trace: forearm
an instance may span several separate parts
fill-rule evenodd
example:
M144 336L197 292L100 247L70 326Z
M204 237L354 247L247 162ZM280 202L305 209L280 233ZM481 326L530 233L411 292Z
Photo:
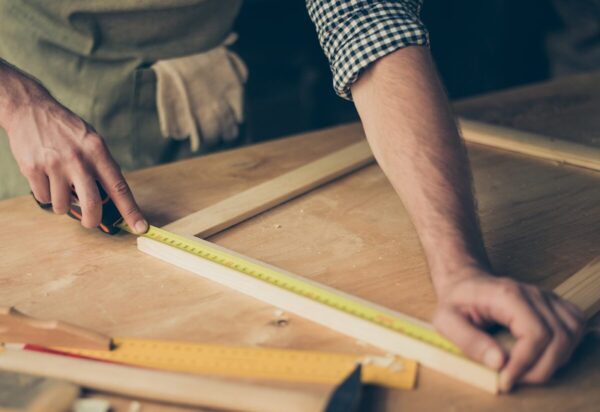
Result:
M401 198L413 221L427 257L433 282L438 292L446 285L464 276L468 267L488 267L488 263L478 223L475 204L472 193L470 170L465 150L452 116L448 102L427 49L420 47L409 47L397 51L379 60L366 71L352 87L352 94L375 157Z
M11 121L15 119L18 111L25 108L35 102L39 103L48 94L43 87L33 79L22 73L12 66L0 59L0 127L6 129L10 129Z

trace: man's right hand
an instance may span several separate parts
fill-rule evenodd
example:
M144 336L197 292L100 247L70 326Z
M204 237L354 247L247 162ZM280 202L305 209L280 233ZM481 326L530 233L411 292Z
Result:
M34 197L42 203L52 203L54 213L63 214L69 210L72 199L71 190L75 190L82 210L82 225L87 228L94 228L100 224L102 215L102 204L96 182L98 180L113 201L128 225L138 233L146 232L148 226L118 165L112 157L102 137L96 133L92 127L57 101L40 85L0 61L0 83L5 83L0 89L0 110L2 125L8 133L11 149L21 171L28 180Z
M548 381L555 371L567 362L583 336L585 323L585 316L576 306L550 292L546 292L535 286L522 283L506 278L499 278L491 275L485 271L474 268L465 268L462 279L443 285L438 285L439 306L434 319L434 324L438 330L453 341L470 357L500 371L500 389L507 393L516 382L540 384ZM516 340L509 353L505 353L496 341L484 331L485 325L499 324L507 328Z

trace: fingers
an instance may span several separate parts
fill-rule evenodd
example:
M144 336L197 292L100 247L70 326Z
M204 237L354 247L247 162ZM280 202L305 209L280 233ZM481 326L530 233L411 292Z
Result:
M97 173L100 181L107 193L112 199L123 218L130 228L139 234L145 233L148 229L148 223L144 218L139 208L127 183L118 166L107 151L103 152L97 164Z
M583 329L582 319L565 306L565 302L535 287L527 285L520 285L520 305L513 301L516 316L515 320L507 325L517 340L511 351L509 360L500 375L500 385L502 391L509 391L515 382L519 381L527 383L541 383L547 381L558 368L567 361L580 339Z
M70 186L66 179L62 176L58 174L53 174L49 176L50 186L50 192L52 205L54 213L59 214L64 214L68 212L70 208L72 198Z
M27 176L30 186L33 195L37 201L43 204L51 203L50 186L49 180L46 174L41 172L30 175Z
M73 179L74 183L75 191L77 194L82 213L81 222L82 225L87 228L95 228L101 223L102 213L102 202L95 179L88 173L80 173Z
M482 363L495 370L499 370L503 365L505 361L505 354L496 341L489 335L479 329L474 325L461 313L452 308L448 307L439 309L434 318L434 325L441 333L457 344L464 353L471 358Z
M549 339L547 344L542 349L540 355L534 364L520 377L520 381L527 383L541 383L547 381L558 367L569 357L573 343L570 334L559 317L554 310L548 298L538 288L531 288L528 295L531 304L541 316L547 326Z

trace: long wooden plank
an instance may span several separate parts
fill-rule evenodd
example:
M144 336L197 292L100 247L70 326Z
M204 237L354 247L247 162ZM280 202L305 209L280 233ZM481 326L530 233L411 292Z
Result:
M287 411L322 411L327 401L327 395L303 390L285 389L277 389L244 382L228 381L191 375L145 369L44 353L16 350L8 350L0 353L0 370L4 370L66 380L87 388L144 399L197 407L207 407L216 409L254 411L259 412L280 411L284 404Z
M523 154L593 170L600 171L600 149L595 147L580 144L537 134L461 118L458 122L463 137L466 141Z
M213 262L206 260L148 238L138 237L138 248L142 251L167 262L285 310L291 312L342 333L371 344L388 352L414 359L425 365L471 384L491 393L498 393L497 372L463 357L450 354L446 351L345 313L307 298L250 277ZM428 328L433 328L424 322L384 308L378 309L393 316L399 316ZM230 254L239 255L235 252L211 243L209 247L223 250ZM343 293L323 285L318 286L339 294ZM209 243L200 239L193 239L196 241ZM259 262L245 256L247 260ZM271 266L260 261L260 265ZM287 271L288 276L297 277ZM362 300L352 296L353 300ZM279 268L275 270L285 272Z
M204 238L243 221L271 208L373 162L373 157L367 142L363 140L275 178L246 190L206 208L166 225L164 229L181 234L192 234Z
M342 333L364 341L391 353L414 359L431 368L491 393L498 393L498 373L482 365L423 342L395 332L289 291L255 279L218 264L145 237L138 237L138 249L162 260L253 297ZM564 293L566 298L574 302L590 315L599 308L600 294L600 264L596 261L571 277L556 289L557 294ZM429 324L403 314L379 306L381 311L400 317L425 327L434 328ZM324 288L360 301L360 299L329 287L310 281ZM237 253L211 243L210 246L231 254L242 256ZM244 259L250 260L283 272L283 270L247 257L243 255ZM198 242L210 243L201 239L194 239ZM286 272L288 276L297 277L296 275Z

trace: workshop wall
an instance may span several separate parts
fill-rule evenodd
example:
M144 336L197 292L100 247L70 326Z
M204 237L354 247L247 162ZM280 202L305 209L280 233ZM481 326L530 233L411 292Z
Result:
M525 0L425 0L422 16L430 31L432 52L451 98L455 99L546 79L553 75L600 68L600 59L589 59L590 50L600 50L600 0ZM248 64L250 71L247 93L247 123L245 131L247 141L259 141L358 119L353 105L336 96L331 88L331 76L327 62L320 48L313 25L306 12L304 0L246 0L235 27L240 37L235 47ZM579 55L588 55L585 65L579 63Z

